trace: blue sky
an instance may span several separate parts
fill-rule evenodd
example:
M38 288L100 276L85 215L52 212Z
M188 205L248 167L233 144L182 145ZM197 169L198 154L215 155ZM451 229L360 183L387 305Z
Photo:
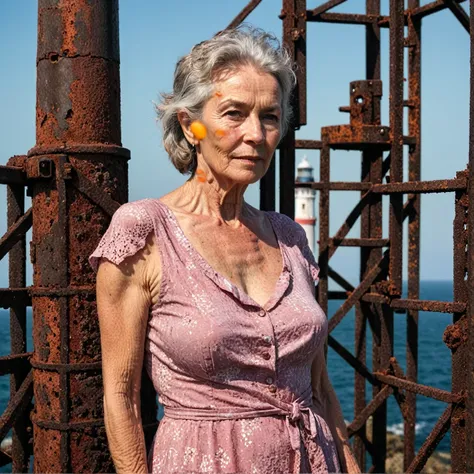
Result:
M160 196L179 186L185 179L170 165L161 143L161 133L154 116L153 101L158 100L159 92L170 90L175 63L179 57L187 53L194 44L208 38L226 26L249 0L213 0L164 2L153 0L120 0L120 30L123 145L131 150L130 173L130 200ZM465 169L468 159L469 66L469 35L448 10L423 20L422 84L422 180L453 178L457 170ZM35 75L37 2L33 0L0 0L0 48L2 60L2 73L0 77L0 101L3 111L0 115L0 164L5 164L10 156L27 152L35 144ZM365 66L364 49L365 32L362 26L308 24L308 124L297 133L298 138L319 139L321 126L348 123L348 115L338 112L339 106L348 104L349 81L364 79ZM454 194L423 196L422 201L422 238L421 275L423 279L452 279L452 224L454 213ZM246 21L281 36L280 0L263 0ZM331 179L356 182L360 175L360 155L355 152L332 152ZM359 193L337 192L331 195L331 234L335 232L357 200ZM332 265L356 284L358 274L358 250L341 248L335 255ZM388 30L382 33L383 124L388 125L388 66ZM350 0L333 11L363 13L365 2L361 0ZM0 193L0 235L6 231L5 205L6 195L4 185ZM252 204L258 207L258 184L248 188L246 198ZM0 264L0 286L6 286L7 269L5 259ZM317 152L308 152L308 158L315 167L316 175L319 162ZM320 5L322 0L307 0L309 9ZM388 0L382 0L382 14L388 14ZM350 236L356 237L359 229L357 224ZM304 151L297 151L297 161L303 156ZM389 234L385 223L384 236Z

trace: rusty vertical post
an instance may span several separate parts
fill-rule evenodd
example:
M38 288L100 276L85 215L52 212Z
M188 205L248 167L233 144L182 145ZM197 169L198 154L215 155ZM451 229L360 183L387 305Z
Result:
M421 19L409 17L408 24L408 134L415 139L415 143L409 146L409 181L421 181ZM419 299L420 261L420 210L421 196L417 194L408 194L409 210L408 235L408 299ZM408 380L416 382L418 370L418 310L407 310L407 329L406 376ZM406 419L404 425L404 470L408 469L415 456L416 394L407 391L406 396ZM419 0L409 0L408 8L413 9L419 7Z
M453 298L455 302L468 303L469 298L466 281L466 274L468 254L466 250L468 243L468 234L469 202L467 190L458 190L455 197L455 216L453 226L454 245L453 250ZM466 393L468 389L468 379L466 371L469 364L469 358L467 341L459 335L467 332L467 318L470 313L453 313L453 324L446 328L443 339L452 352L452 393ZM454 411L451 420L451 472L466 472L466 454L472 444L466 436L466 428L465 423L466 411L465 407L457 406ZM460 178L468 173L464 171L456 174Z
M372 442L373 446L372 465L377 472L384 472L385 470L387 405L385 401L374 413L372 419ZM376 21L366 27L366 80L371 81L379 81L381 77L380 65L381 61L380 52L380 28ZM382 196L371 195L367 206L361 213L361 238L382 239ZM372 335L372 370L376 371L385 368L382 359L382 337L381 330L384 325L380 324L381 311L372 304L361 302L360 306L363 311L363 316L371 321ZM382 183L382 172L383 152L377 146L362 152L362 181L366 181L376 184ZM382 248L367 248L361 247L361 281L367 273L382 258ZM380 0L366 0L366 13L376 17L380 15ZM380 99L373 102L373 125L381 125L381 110ZM356 344L365 334L366 320L356 328ZM356 373L358 380L356 390L365 392L365 378ZM380 388L376 386L372 387L373 397L378 394ZM359 411L365 407L360 403ZM365 360L360 359L364 364Z
M275 175L276 167L275 162L276 158L275 153L265 176L261 179L260 184L260 209L267 211L275 211L275 193L276 189L275 182L276 177Z
M391 152L390 183L403 182L403 106L404 34L404 0L390 0L390 114ZM402 279L402 228L403 194L395 193L390 196L390 253L389 272L390 278L397 291L401 293Z
M319 256L318 260L320 268L320 280L317 288L318 292L318 302L324 312L328 315L328 272L329 250L329 204L330 190L327 188L320 190L319 197ZM329 183L330 179L330 149L323 132L323 145L320 154L320 183Z
M29 410L25 410L25 413L17 418L13 426L12 439L12 472L28 472L29 462L29 438L27 430L29 423ZM27 352L26 319L26 300L14 304L10 309L10 320L11 354L21 354ZM24 236L9 252L9 288L26 288L26 240ZM24 213L25 190L23 185L9 185L7 189L7 221L8 227L12 226ZM10 399L17 392L28 373L28 367L11 375L10 382ZM9 160L8 165L22 167L26 156L15 156Z
M469 201L468 230L468 268L467 291L468 297L467 324L469 337L468 341L467 356L467 373L468 387L466 433L466 447L471 448L466 450L466 472L474 472L474 449L472 449L472 443L474 439L474 250L474 212L472 212L472 208L474 201L474 14L474 0L470 0L470 58L471 62L470 87L470 123L469 146L469 163L468 167L469 171L468 191Z
M38 19L36 146L28 153L27 172L33 183L30 188L33 202L33 235L31 256L34 268L32 290L34 354L33 358L35 410L34 417L34 472L112 472L113 466L108 451L103 419L100 342L95 300L95 279L87 260L108 224L110 217L98 199L92 200L79 183L87 182L120 203L127 200L127 163L129 151L121 147L118 20L118 0L102 2L83 0L38 0Z
M306 0L283 0L283 7L280 17L283 21L283 42L297 64L297 85L294 91L292 103L295 115L289 130L280 146L279 158L280 170L280 204L279 211L294 219L295 171L295 129L306 123Z

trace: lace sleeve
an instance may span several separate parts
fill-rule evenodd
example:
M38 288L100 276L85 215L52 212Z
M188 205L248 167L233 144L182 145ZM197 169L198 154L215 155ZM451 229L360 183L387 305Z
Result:
M89 258L89 262L96 273L101 259L105 258L115 264L120 264L125 258L133 255L145 246L148 234L153 230L153 222L149 214L140 204L132 202L122 205L113 215L110 225L100 241L98 246Z

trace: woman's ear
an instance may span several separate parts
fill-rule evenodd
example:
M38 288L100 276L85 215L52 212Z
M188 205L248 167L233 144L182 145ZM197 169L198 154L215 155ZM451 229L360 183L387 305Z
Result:
M190 127L192 122L188 114L185 110L181 110L177 113L177 117L182 129L184 135L186 139L190 144L190 145L194 146L198 144L198 142L191 131Z

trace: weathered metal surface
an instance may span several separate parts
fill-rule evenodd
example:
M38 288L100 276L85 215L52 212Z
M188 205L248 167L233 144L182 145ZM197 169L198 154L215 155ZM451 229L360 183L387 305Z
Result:
M19 185L23 186L26 185L26 176L21 167L9 166L0 166L0 184Z
M33 334L36 346L33 359L35 404L34 429L34 470L40 472L85 472L113 471L113 465L108 452L103 421L99 331L93 289L94 277L86 258L93 250L119 204L127 201L127 162L130 153L121 147L118 30L118 2L89 2L85 0L70 0L64 3L40 0L38 7L37 104L36 146L29 152L26 171L31 184L33 203L33 233L32 260L34 264L32 298L34 317Z
M474 200L474 78L474 0L470 0L470 61L471 71L470 94L470 118L469 141L469 156L468 169L469 185L467 197L464 201L468 207L465 218L468 249L466 257L467 276L464 280L466 285L464 297L468 305L467 319L468 333L470 337L466 345L467 356L463 370L458 366L458 376L465 375L469 396L467 401L465 425L466 433L466 441L460 449L466 449L466 445L470 447L465 451L466 463L464 469L468 472L474 472L474 449L472 449L472 443L474 439L474 326L474 254L473 250L474 242L474 213L472 208Z
M321 140L294 140L294 148L320 150L320 182L303 185L319 191L319 250L320 272L319 301L326 311L328 298L345 300L329 321L329 331L333 330L352 307L356 309L355 352L351 354L330 335L328 344L356 370L354 403L355 420L350 432L354 434L354 450L361 465L365 470L365 451L371 454L373 463L368 472L382 472L385 467L386 410L384 397L390 387L403 415L404 425L404 469L411 471L421 469L448 428L452 430L452 470L465 473L468 465L468 433L474 433L474 423L466 423L474 408L464 408L466 392L474 393L474 381L470 386L469 369L473 368L474 343L469 338L469 328L473 326L469 311L472 277L467 268L474 268L467 256L471 243L469 206L474 198L466 172L457 173L456 178L421 182L421 18L450 7L465 28L467 16L457 1L440 0L421 6L419 0L408 0L407 10L403 0L390 0L390 16L380 16L380 0L366 0L366 14L331 13L327 10L343 2L326 1L306 14L307 21L366 25L366 80L351 82L351 104L338 109L350 114L350 123L321 128ZM456 216L454 224L454 302L420 300L419 290L420 266L420 194L445 192L456 193ZM452 393L417 384L418 360L418 311L453 313L453 324L446 329L443 340L453 353L453 378ZM456 405L453 411L446 411L419 452L415 454L416 393ZM329 176L331 149L361 150L361 182L331 182ZM380 80L380 28L390 28L390 84L389 103L390 126L381 125L379 105L382 91ZM361 283L354 288L343 276L330 267L329 261L340 246L357 246L361 248ZM362 196L333 237L329 235L329 198L332 191L360 191ZM403 373L393 357L393 312L407 317L407 373ZM408 222L408 297L402 298L402 231L405 218ZM381 196L390 195L389 239L383 238ZM373 335L372 374L365 365L365 338L367 322ZM372 444L367 441L363 427L369 412L372 416ZM408 182L403 181L403 149L408 146ZM360 217L360 239L346 237ZM365 386L367 380L373 384L373 400L367 404ZM329 277L346 291L328 291L327 281ZM408 112L408 136L403 136L405 108ZM404 99L402 85L408 81L408 99ZM408 57L408 72L404 72L404 49ZM474 134L471 127L471 157ZM391 151L386 158L382 158L383 151ZM382 247L388 247L382 259Z
M27 231L31 228L32 224L32 211L30 208L25 214L21 216L13 223L9 227L6 233L0 239L0 259L4 257L17 243L23 239Z
M9 251L9 287L18 289L9 292L9 298L0 293L0 303L5 299L10 309L10 356L2 359L1 364L3 374L8 371L12 374L10 378L10 398L15 397L21 388L30 370L29 363L30 355L26 356L27 346L26 307L31 305L31 300L26 291L26 231L32 226L31 209L27 213L26 219L24 206L25 196L24 182L19 181L7 187L7 223L9 227L7 235L13 236L12 232L15 228L17 233L16 243ZM10 455L12 460L12 472L27 472L29 467L30 443L32 432L29 416L31 405L29 399L22 411L18 411L11 426L12 430L12 443ZM8 165L20 170L23 177L25 176L24 167L26 156L14 156L8 161ZM0 249L0 259L3 253Z

